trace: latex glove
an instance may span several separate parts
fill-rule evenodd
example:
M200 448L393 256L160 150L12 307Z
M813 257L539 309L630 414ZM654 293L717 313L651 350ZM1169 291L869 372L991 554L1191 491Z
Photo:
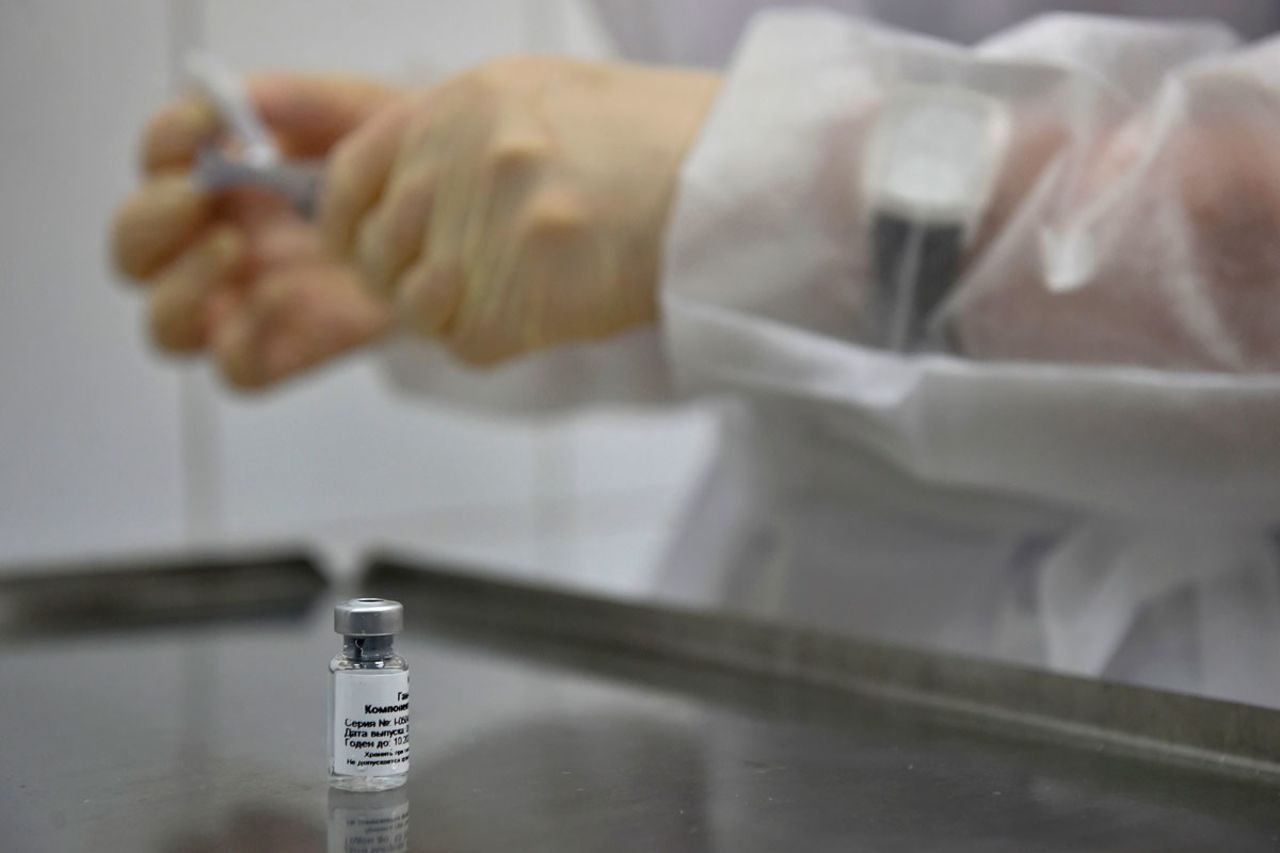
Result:
M541 58L498 60L392 105L338 147L327 173L320 202L321 224L330 249L357 265L370 292L389 302L412 328L439 339L464 361L484 365L555 344L603 337L654 320L662 235L680 164L717 90L718 78L708 73Z
M266 386L375 338L390 326L386 307L366 296L354 272L325 254L316 226L301 220L283 201L258 191L238 190L208 196L193 185L186 173L200 144L219 133L216 115L208 104L192 96L178 101L154 116L141 142L144 184L121 205L115 217L111 241L117 267L126 275L146 282L150 332L160 347L175 352L211 350L228 382L246 388ZM321 158L340 140L399 93L381 84L349 78L321 78L279 75L248 80L248 95L288 157Z

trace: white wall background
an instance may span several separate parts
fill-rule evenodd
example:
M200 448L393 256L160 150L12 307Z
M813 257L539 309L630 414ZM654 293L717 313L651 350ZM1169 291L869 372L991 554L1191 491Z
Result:
M108 276L102 238L112 205L132 185L133 144L140 118L167 94L167 10L162 0L133 0L116 4L20 1L0 5L0 168L0 553L8 558L178 543L183 532L177 375L150 357L139 335L138 305Z
M239 68L347 69L425 80L516 49L601 56L610 50L589 14L573 0L275 0L123 0L101 5L63 0L10 0L0 6L0 248L0 567L92 555L130 554L197 543L244 544L297 538L318 544L340 571L367 545L390 544L517 573L546 574L623 591L643 582L663 550L684 497L712 446L709 422L700 411L643 415L601 412L543 424L485 418L392 393L369 358L355 358L272 395L247 399L228 394L202 365L179 366L152 353L140 331L141 302L114 280L105 262L104 233L112 209L133 183L134 146L142 121L173 91L175 58L191 46L207 47Z

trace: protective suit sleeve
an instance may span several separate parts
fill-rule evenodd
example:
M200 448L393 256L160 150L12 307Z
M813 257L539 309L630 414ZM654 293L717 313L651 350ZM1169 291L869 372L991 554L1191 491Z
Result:
M744 40L705 135L685 171L683 198L671 235L670 290L841 338L857 327L870 275L870 212L865 208L859 171L869 129L885 103L906 87L946 87L981 93L1003 104L1012 128L997 181L945 313L961 353L973 359L1144 366L1176 370L1239 372L1276 370L1280 358L1280 258L1267 248L1280 225L1280 159L1270 141L1280 136L1280 99L1266 83L1269 67L1280 62L1280 41L1231 54L1232 35L1215 24L1154 24L1115 19L1050 16L1008 31L971 50L820 12L762 14ZM732 257L719 249L732 238Z
M1280 502L1280 254L1274 250L1280 200L1280 96L1274 86L1280 41L1237 51L1231 34L1214 24L1158 24L1065 15L1038 19L967 49L818 11L760 15L742 43L699 141L685 162L666 242L662 332L681 388L729 390L752 404L757 442L750 457L787 511L854 518L886 480L851 462L869 454L919 492L913 505L946 520L990 502L1010 512L1010 531L1026 526L1011 515L1044 507L1063 514L1062 524L1037 527L1045 546L1016 571L1031 587L1049 666L1094 675L1106 671L1139 613L1180 587L1275 575L1275 526ZM972 92L1001 105L1009 131L993 189L960 258L953 285L932 320L948 330L954 350L903 355L867 345L860 335L874 274L873 217L864 203L864 151L883 105L910 88ZM856 575L858 539L834 535L828 545L834 565ZM938 559L937 572L965 571L950 551ZM930 535L922 519L909 535Z
M1280 221L1280 151L1263 143L1280 135L1280 99L1265 82L1267 68L1280 60L1280 41L1233 53L1233 36L1217 24L1162 24L1073 16L1041 18L969 49L817 10L759 15L741 45L704 131L685 163L667 238L663 297L665 342L677 379L683 388L728 388L748 397L790 400L847 440L873 448L922 480L1013 492L1127 513L1275 517L1280 493L1260 475L1263 458L1280 464L1280 310L1280 255L1271 249ZM1001 103L1010 121L1009 139L993 192L965 250L954 287L934 321L948 327L959 352L904 357L866 346L858 335L871 279L870 219L861 194L863 148L879 108L902 87L958 88Z
M650 328L630 332L604 341L565 346L532 354L486 371L463 365L436 343L408 335L395 336L377 350L383 376L392 389L412 399L442 401L474 414L501 416L555 417L593 407L640 410L663 408L676 401L666 360L656 332Z

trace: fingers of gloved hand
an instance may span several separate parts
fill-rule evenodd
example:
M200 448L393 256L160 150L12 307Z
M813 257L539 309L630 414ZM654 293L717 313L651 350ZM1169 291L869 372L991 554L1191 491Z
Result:
M318 219L322 235L329 250L339 258L349 257L358 224L381 196L400 147L402 136L412 117L410 102L401 101L386 107L339 144L332 155L323 180Z
M483 305L477 310L471 310L466 320L457 322L442 340L443 345L459 360L475 367L491 367L528 350L521 340L519 319L514 317L511 305L495 301Z
M390 325L386 307L367 296L349 271L333 266L297 267L269 278L253 289L235 313L215 331L213 346L215 358L226 381L244 390L265 388L380 337Z
M510 219L503 219L501 235L490 234L491 244L474 253L470 265L458 261L457 244L422 258L399 278L396 300L398 318L410 329L422 335L437 338L462 361L479 366L491 365L516 355L578 337L596 337L621 325L612 315L625 309L611 293L601 293L594 299L589 292L601 272L588 231L588 211L574 193L544 188L528 199Z
M199 190L184 176L175 174L157 178L132 193L116 211L111 230L111 251L116 268L125 275L139 280L149 278L171 261L188 245L210 218L213 207L211 199Z
M188 352L201 349L206 345L211 325L209 306L214 293L220 286L225 287L246 260L246 244L240 234L229 226L222 226L211 230L158 276L148 295L149 325L152 338L159 347L176 352Z
M263 121L277 135L279 144L287 156L299 158L317 158L327 155L332 147L402 93L399 89L379 81L350 76L316 76L285 74L265 74L252 76L246 84L249 96Z
M165 172L188 168L192 163L199 146L219 134L220 119L213 105L201 98L189 95L172 102L154 114L144 130L140 147L142 169L144 174L152 176Z
M436 175L430 166L418 168L412 173L396 179L383 200L363 221L359 228L354 248L354 259L371 293L382 298L392 298L395 283L403 271L419 258L429 238L428 231L436 189Z
M321 225L331 252L355 261L372 293L391 299L397 277L425 252L429 239L457 251L462 229L489 209L495 188L481 180L491 110L487 101L465 77L439 85L376 116L334 155L321 205ZM439 224L440 240L428 233Z
M237 220L251 237L254 261L261 269L274 269L287 266L321 264L329 262L316 230L311 224L299 217L287 206L273 206L266 203L244 212Z
M332 146L398 94L395 88L378 82L355 77L284 74L262 74L249 78L245 83L246 95L287 156L309 158L325 156ZM141 147L142 168L148 174L190 167L199 147L217 136L222 129L219 116L213 105L199 95L189 94L169 104L154 115L144 131Z
M461 267L457 263L442 259L433 260L424 258L408 269L401 279L401 286L396 295L397 315L401 322L416 333L429 337L438 337L445 334L463 300L466 283Z

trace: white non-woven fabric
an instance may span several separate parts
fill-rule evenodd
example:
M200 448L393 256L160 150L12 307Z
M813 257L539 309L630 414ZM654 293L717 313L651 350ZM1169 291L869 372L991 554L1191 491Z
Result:
M1177 589L1213 588L1214 607L1234 601L1216 582L1227 575L1274 589L1276 523L1280 513L1280 249L1280 147L1280 46L1277 41L1239 50L1231 33L1214 23L1166 24L1055 15L1029 22L973 48L956 47L824 11L761 14L741 43L717 103L684 168L666 247L663 330L671 364L685 390L727 392L746 400L760 422L737 459L754 459L770 492L759 523L788 529L792 543L751 588L811 585L815 563L848 575L847 596L860 597L859 550L872 537L857 524L815 523L815 518L886 518L909 506L909 524L871 523L879 534L892 530L948 578L998 591L1001 577L1019 577L1038 630L994 652L1081 673L1102 674L1123 645L1131 673L1169 671L1165 663L1134 667L1133 624ZM1013 137L994 199L940 320L956 331L960 353L904 357L868 348L856 338L870 277L867 216L857 186L863 141L879 104L903 85L958 86L1001 101L1013 119ZM955 598L894 623L896 636L983 653L981 632L940 627L1001 623L984 605ZM1207 629L1197 639L1266 649L1280 643L1273 606L1231 634ZM931 537L944 544L957 524L979 527L996 541L1036 541L1031 549L924 548ZM813 592L773 596L801 620L841 594L826 581ZM1191 668L1231 652L1200 648L1181 662ZM1228 695L1236 688L1203 674L1178 686L1205 685ZM742 553L725 538L722 553Z

